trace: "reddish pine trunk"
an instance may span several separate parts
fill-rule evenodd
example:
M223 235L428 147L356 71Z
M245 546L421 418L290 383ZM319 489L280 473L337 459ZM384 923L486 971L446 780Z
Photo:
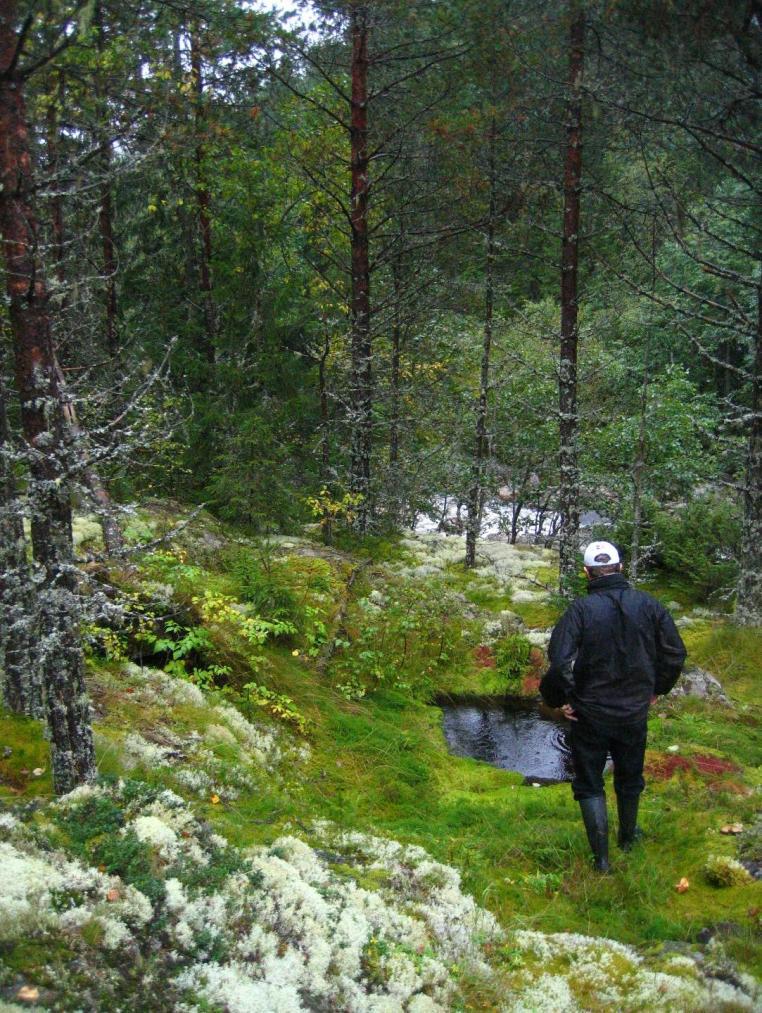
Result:
M65 87L65 79L63 73L59 71L58 80L58 96L50 101L47 111L47 161L48 171L51 177L54 191L50 204L52 244L57 283L60 290L60 302L62 309L65 302L65 272L64 268L65 246L63 203L60 193L61 182L59 178L60 161L59 152L58 113L63 104Z
M582 166L582 109L581 92L584 52L584 13L578 0L570 0L570 43L567 116L567 139L564 170L564 200L561 269L561 328L559 374L559 425L560 447L559 457L560 475L559 503L562 520L559 545L560 555L560 586L563 593L576 572L579 532L578 406L577 396L578 294L578 274L581 182Z
M350 155L351 165L351 336L352 388L350 394L352 436L351 447L351 484L353 491L362 495L363 500L358 512L358 528L363 531L367 528L369 508L372 407L372 353L370 323L370 279L368 213L369 165L367 146L368 132L368 12L364 5L352 4L350 26L352 46Z
M196 169L196 191L199 237L199 283L205 333L203 345L203 353L208 362L213 363L215 358L216 311L214 303L211 268L212 254L211 207L211 195L205 180L204 152L203 137L205 129L204 86L202 60L198 33L195 29L191 34L191 74L195 97L194 124L196 139L195 157Z
M32 541L35 558L45 574L40 592L41 634L40 650L47 718L51 741L54 788L62 793L96 776L95 761L79 631L76 577L72 562L71 512L63 419L54 363L48 296L38 253L38 222L30 201L34 192L23 89L24 80L18 70L15 2L7 0L0 11L0 231L2 235L9 311L14 347L16 381L21 404L21 422L30 457L30 497L32 501Z

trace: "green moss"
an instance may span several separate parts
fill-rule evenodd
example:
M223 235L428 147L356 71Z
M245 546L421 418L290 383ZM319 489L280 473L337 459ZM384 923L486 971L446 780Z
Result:
M49 745L43 736L43 723L17 715L0 708L0 799L28 798L50 796L52 792L52 781L50 767ZM43 770L44 774L36 775L34 770Z
M755 799L746 793L755 782L759 717L754 679L762 669L762 634L706 621L685 629L692 659L717 674L732 697L745 705L733 710L690 699L666 699L654 712L649 726L653 756L678 743L681 757L704 753L734 761L742 769L710 778L688 770L663 781L651 777L640 811L646 842L627 856L612 848L614 876L601 878L591 870L584 831L568 785L536 789L524 787L522 775L449 754L442 731L441 711L420 699L409 686L383 683L360 701L346 700L332 688L332 668L321 674L304 651L306 640L297 640L301 656L294 658L291 645L268 642L256 680L287 696L312 723L310 760L265 775L255 790L245 790L234 804L206 805L203 817L236 845L270 844L281 832L307 834L313 818L333 819L342 827L380 833L423 846L436 858L461 868L465 887L508 926L603 935L634 944L692 938L705 925L725 920L743 927L735 949L747 967L759 959L751 928L749 888L732 886L720 891L708 884L702 872L708 854L717 849L719 827L730 820L752 824ZM116 777L126 773L120 746L126 733L164 727L181 736L221 722L209 706L151 704L135 700L122 673L104 665L91 670L102 719L98 725L98 756L102 771ZM150 849L131 835L121 835L118 813L93 806L80 826L59 826L60 842L158 897L157 872ZM291 556L280 556L277 566L297 600L315 604L331 623L357 560ZM454 646L430 678L431 691L504 693L506 680L497 669L477 667L469 623L456 610L449 618ZM453 567L439 586L461 591L487 609L511 608L532 628L545 628L557 621L558 609L544 601L512 603L483 580ZM0 745L11 744L14 770L49 766L40 725L0 714ZM416 583L375 564L355 584L347 624L354 639L375 619L356 603L375 587L391 595ZM231 588L230 574L219 559L201 570L189 556L190 574L179 574L184 594L214 584ZM177 869L192 889L213 888L230 870L223 852L209 870ZM349 861L335 870L371 890L384 886L386 873L356 869ZM407 657L422 658L433 624L428 617L408 632ZM497 1001L484 984L461 981L471 1006ZM240 763L239 747L210 739L209 747L222 764ZM365 558L395 558L398 548L382 542L365 544ZM170 768L143 772L156 787L173 783ZM45 790L44 782L23 780L5 795ZM236 662L233 683L255 678L242 662ZM686 894L677 894L674 886L685 875L692 884ZM607 777L612 827L616 824L611 779ZM223 629L211 632L218 649L226 648ZM537 568L538 580L550 577L553 567ZM250 708L246 714L261 720L265 713ZM390 654L388 643L371 647Z
M75 549L92 548L101 548L103 543L101 524L94 515L78 515L73 518L72 525L72 532Z
M105 930L100 922L96 920L92 920L83 925L80 929L81 936L88 945L94 948L99 948L102 944L105 934Z
M445 577L448 587L464 594L467 599L483 609L496 612L505 609L511 608L510 595L496 581L465 567L462 563L449 563L445 569Z
M726 690L731 696L741 701L752 704L759 704L759 676L762 671L762 628L741 627L728 623L688 627L685 638L689 651L690 661L710 671L718 677Z
M546 629L552 627L559 619L562 611L560 607L551 601L538 601L525 602L512 602L509 607L518 614L529 629Z
M689 577L683 577L658 570L655 574L650 574L646 580L638 581L638 588L651 594L664 602L673 601L678 603L683 611L696 605L703 604L703 600L698 589Z
M0 976L5 970L20 973L38 982L41 976L45 976L46 969L53 968L58 964L64 964L73 959L75 955L62 939L50 939L44 938L24 938L8 943L0 943Z

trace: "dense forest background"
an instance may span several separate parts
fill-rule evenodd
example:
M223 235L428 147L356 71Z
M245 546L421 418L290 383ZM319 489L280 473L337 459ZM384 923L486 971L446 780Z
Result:
M31 597L44 602L42 682L48 687L49 718L64 743L83 714L71 716L79 670L76 587L69 530L72 505L93 505L103 519L108 551L121 552L120 524L131 503L152 496L205 504L222 518L262 532L319 523L326 539L393 531L454 501L472 565L483 510L493 503L506 535L560 545L562 590L575 573L580 514L590 510L610 520L609 535L627 549L632 575L654 565L690 577L745 624L762 621L762 413L762 254L760 244L760 9L757 0L540 4L527 0L313 3L293 15L267 14L234 0L8 3L0 11L0 100L2 136L0 209L7 294L2 326L3 592L7 659L23 658L23 622ZM8 675L6 696L16 708L40 711L40 690ZM59 772L59 784L75 783L93 764L87 755ZM27 569L23 518L29 518L36 570Z

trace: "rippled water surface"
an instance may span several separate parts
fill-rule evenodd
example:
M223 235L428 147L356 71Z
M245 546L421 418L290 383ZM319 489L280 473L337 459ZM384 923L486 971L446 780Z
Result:
M456 755L467 756L487 762L498 767L522 773L529 779L535 778L542 781L566 781L572 778L571 758L565 736L565 729L554 721L543 718L535 707L505 703L476 704L450 703L442 705L444 732L450 750Z

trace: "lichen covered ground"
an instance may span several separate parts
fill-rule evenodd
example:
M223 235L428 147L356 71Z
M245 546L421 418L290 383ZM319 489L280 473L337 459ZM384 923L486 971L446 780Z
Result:
M646 842L627 856L614 851L614 875L600 878L590 870L581 825L567 785L533 789L518 775L447 754L434 697L437 693L533 691L539 651L558 612L544 587L552 584L552 556L542 550L484 542L476 574L463 573L461 539L430 535L330 549L307 538L280 538L263 547L200 517L170 544L119 568L87 567L87 594L107 582L125 617L85 628L101 780L57 801L51 795L46 746L39 725L0 713L0 1009L293 1011L576 1010L749 1010L759 1008L760 885L752 876L761 860L759 714L753 682L762 662L761 631L739 631L711 613L678 609L693 661L718 674L730 704L678 696L655 707L651 723L648 790L641 806ZM175 508L157 504L132 519L132 538L151 539L177 519ZM82 521L80 543L91 547L96 533Z

